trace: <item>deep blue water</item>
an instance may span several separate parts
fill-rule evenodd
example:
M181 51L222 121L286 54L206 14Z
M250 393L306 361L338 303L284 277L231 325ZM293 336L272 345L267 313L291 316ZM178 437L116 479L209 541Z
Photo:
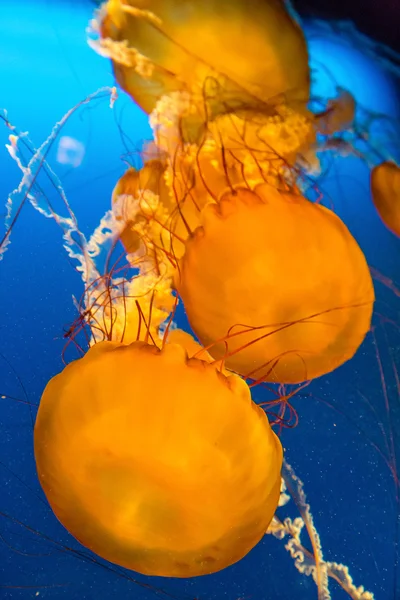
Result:
M26 205L12 234L12 242L0 265L0 393L8 397L0 398L0 597L18 599L150 599L156 597L156 588L179 599L222 600L306 600L318 597L314 581L298 573L282 542L267 536L244 560L219 574L188 581L152 579L129 573L90 556L62 527L47 505L36 477L32 443L35 409L47 380L62 369L61 353L65 342L63 335L76 315L71 297L82 293L81 280L64 252L60 228ZM348 564L356 585L363 585L380 600L400 600L400 577L397 568L399 532L399 510L393 478L382 454L390 461L400 461L400 393L394 365L400 370L400 296L378 281L374 336L371 332L355 358L334 373L315 382L294 403L300 419L297 429L283 431L282 439L287 459L302 480L321 539L325 559ZM41 145L53 126L69 108L100 87L114 84L109 64L86 45L85 29L93 7L89 2L1 1L0 29L0 107L8 109L8 119L22 131L27 131L35 146ZM126 152L134 157L142 141L152 136L146 117L122 92L112 112L105 98L79 110L60 135L75 138L85 152L80 166L56 162L59 137L48 159L59 176L84 233L89 234L110 204L110 195L118 177L124 173ZM395 129L400 152L398 83L363 41L353 36L347 44L340 33L317 35L318 27L307 25L315 82L314 92L320 95L334 95L334 83L351 90L359 102L371 111L389 116L388 126L381 120L376 132L384 151L392 144L386 131ZM400 241L386 231L374 211L368 191L368 167L360 159L335 157L320 184L364 250L370 265L400 288ZM10 131L0 123L0 204L4 207L8 194L19 184L21 174L4 147ZM51 201L58 202L55 190L44 180L44 191ZM332 582L332 600L348 597ZM296 516L292 505L280 513ZM257 389L254 396L261 401L264 391ZM378 359L384 368L382 379Z

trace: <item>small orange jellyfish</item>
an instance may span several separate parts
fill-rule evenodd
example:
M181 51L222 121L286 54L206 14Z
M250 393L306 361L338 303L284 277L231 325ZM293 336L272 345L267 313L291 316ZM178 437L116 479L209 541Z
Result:
M372 170L371 177L371 186L372 198L377 211L381 219L388 229L397 236L400 237L400 167L393 162L388 161L379 165Z
M173 577L190 577L216 572L238 561L251 550L264 535L276 509L280 493L282 448L263 411L252 402L248 385L236 375L224 376L214 364L189 357L181 344L166 344L162 350L140 341L127 345L111 342L103 342L93 346L84 357L70 364L49 382L42 397L35 426L34 447L38 476L51 507L60 521L82 544L109 561L144 574Z
M175 286L182 298L189 321L196 335L214 358L225 359L225 367L253 380L296 383L320 376L333 370L352 357L362 342L370 327L374 298L372 279L363 253L341 219L322 205L312 203L298 193L280 191L267 184L260 184L253 190L239 188L223 195L219 202L207 206L202 213L202 224L186 244L186 250L175 273Z

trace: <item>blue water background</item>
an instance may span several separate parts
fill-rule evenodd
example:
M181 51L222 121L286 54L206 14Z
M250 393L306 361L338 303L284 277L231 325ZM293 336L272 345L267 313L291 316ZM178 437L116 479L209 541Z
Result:
M287 459L303 481L326 559L347 564L357 586L362 584L380 600L400 600L400 583L395 572L398 509L393 478L376 447L389 456L393 449L399 457L400 401L391 360L400 367L400 333L398 327L400 319L400 298L384 285L377 283L376 346L370 334L354 359L334 373L317 381L294 403L300 419L297 429L283 432L282 439ZM156 598L158 588L179 599L220 600L306 600L318 597L313 580L297 572L283 542L267 536L243 561L219 574L187 581L149 579L100 562L88 562L67 548L83 550L60 525L45 502L36 477L32 445L33 407L9 398L1 398L0 409L0 597L18 599L38 598L95 600L135 598L141 600ZM0 266L0 393L37 405L47 380L62 369L61 354L65 341L63 335L76 316L71 297L82 293L82 283L63 249L60 229L26 205L13 232L11 244ZM89 2L2 1L0 24L0 107L8 108L8 118L38 146L68 109L101 86L114 84L109 62L95 54L86 44L85 29L93 7ZM57 143L49 156L85 234L90 234L109 206L112 187L127 165L122 159L128 151L135 161L142 141L152 136L146 117L122 92L112 111L105 99L81 109L69 122L62 134L82 142L85 152L82 164L77 168L56 163ZM316 35L316 26L306 28L311 41L315 84L314 91L320 95L333 95L335 82L352 91L360 104L399 120L399 89L394 78L386 73L378 59L373 59L357 39L348 44L335 35ZM362 160L336 157L321 183L328 201L346 222L366 254L369 263L383 275L400 283L400 242L384 228L375 213L368 191L368 168ZM4 206L9 192L19 184L21 173L4 148L10 131L0 122L0 204ZM376 133L384 150L392 143L383 120ZM387 397L386 402L376 354L377 347L383 366ZM49 183L43 183L46 196L57 204L57 194ZM332 582L332 600L348 597ZM297 516L291 503L280 514ZM255 392L257 400L264 400L262 389Z

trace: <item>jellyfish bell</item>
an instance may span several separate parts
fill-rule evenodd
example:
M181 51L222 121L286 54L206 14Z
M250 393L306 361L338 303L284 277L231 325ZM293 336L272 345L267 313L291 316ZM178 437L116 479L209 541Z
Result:
M186 90L193 96L197 109L204 113L205 102L207 115L216 116L245 106L252 109L286 103L297 105L303 110L308 102L310 81L306 40L302 31L281 0L270 0L263 2L256 0L205 0L201 2L178 2L174 0L109 0L100 15L97 28L101 34L95 45L101 53L111 57L116 78L123 89L148 113L152 112L158 99L171 92Z
M362 342L370 327L374 298L372 279L363 253L345 225L334 213L321 205L312 203L298 193L279 191L266 183L251 189L239 188L224 195L218 204L209 205L202 213L203 223L187 242L185 253L174 276L175 286L183 302L191 326L198 338L214 358L224 358L226 367L244 376L257 380L296 383L329 373L352 357Z
M372 198L377 211L381 219L388 229L398 237L400 237L400 167L393 162L387 161L375 167L371 173L371 186Z
M282 448L263 411L253 403L246 383L234 374L227 377L220 372L215 364L188 357L182 346L171 342L159 350L156 346L138 342L127 345L104 341L92 347L85 356L69 365L49 382L42 397L35 426L34 447L38 476L51 507L60 521L82 544L109 561L144 574L173 577L190 577L219 571L242 558L264 535L279 501Z
M340 131L348 130L354 122L356 109L356 102L354 96L348 91L339 87L335 98L328 100L325 110L315 116L315 129L323 135L330 136Z

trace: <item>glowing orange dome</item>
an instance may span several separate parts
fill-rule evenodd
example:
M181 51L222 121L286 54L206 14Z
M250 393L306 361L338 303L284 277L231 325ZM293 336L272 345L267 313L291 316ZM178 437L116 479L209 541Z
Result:
M107 560L145 574L174 577L189 577L215 572L239 560L261 539L270 523L279 499L282 458L281 444L271 429L264 412L253 403L247 385L237 376L226 377L212 364L188 357L181 345L168 344L161 350L141 342L125 346L108 341L93 346L83 358L72 363L49 382L42 397L35 428L34 443L38 476L52 509L63 525L83 544Z
M299 104L304 108L308 100L310 83L307 46L303 32L281 0L269 0L264 2L243 0L203 0L199 2L184 2L173 0L108 0L100 21L102 53L112 57L115 75L119 83L146 112L150 113L163 95L176 91L188 91L201 109L207 102L209 115L213 116L239 108L257 109L284 102ZM245 51L242 49L245 31Z
M386 227L392 231L396 236L400 237L400 167L392 162L388 161L379 165L372 170L371 177L371 188L373 201L379 215Z
M340 218L325 207L310 202L299 194L281 192L267 184L261 184L252 191L242 188L223 196L219 203L207 206L202 212L203 222L186 244L186 251L175 274L175 285L183 301L189 321L195 333L214 358L225 358L226 367L244 376L262 380L295 383L320 376L331 371L353 356L369 329L374 299L372 280L363 253Z

